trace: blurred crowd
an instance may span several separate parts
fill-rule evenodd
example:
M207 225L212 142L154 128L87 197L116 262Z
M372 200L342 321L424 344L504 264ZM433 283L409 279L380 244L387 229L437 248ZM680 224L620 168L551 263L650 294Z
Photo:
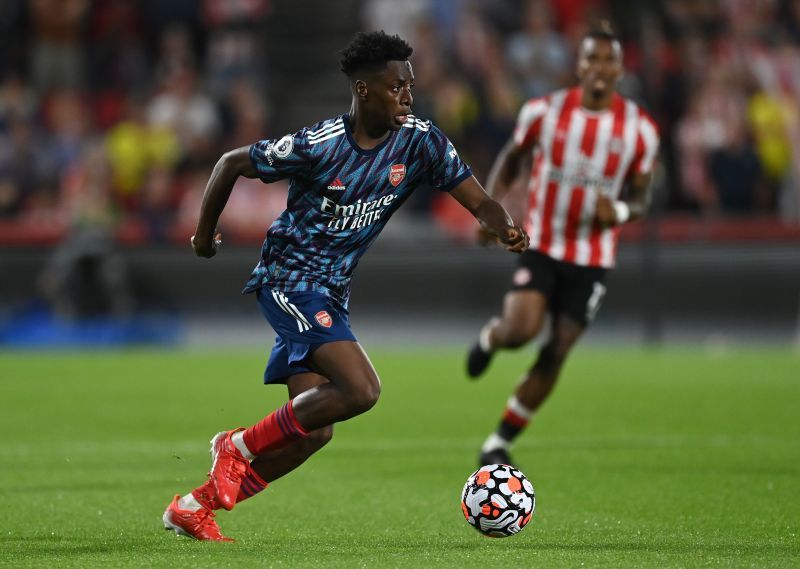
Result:
M619 91L641 104L657 121L662 139L661 170L656 182L662 208L708 216L770 216L792 224L800 224L800 0L579 0L413 1L371 0L365 10L368 27L400 29L414 44L418 90L415 106L419 114L428 114L447 132L481 175L486 173L497 150L507 138L523 101L575 83L575 58L580 41L587 28L603 18L611 21L622 39L626 72Z
M415 112L442 127L483 180L495 155L509 135L521 103L574 82L574 60L580 37L592 22L605 17L615 25L623 41L627 72L620 89L648 109L659 125L663 143L659 189L666 209L708 215L767 215L800 224L800 0L674 0L629 2L606 0L367 0L360 4L361 22L352 29L381 29L402 35L413 45L416 79ZM0 24L0 220L23 220L42 227L61 225L113 231L132 223L141 238L154 243L175 238L176 228L193 226L205 183L216 160L225 150L284 133L274 132L269 95L269 53L264 54L264 24L275 15L273 0L20 0L2 0ZM258 181L241 181L223 218L230 226L261 233L283 204L285 183L266 193ZM417 200L414 211L439 215L436 201Z
M176 224L190 225L197 213L201 194L213 165L225 149L244 145L267 135L267 102L262 95L264 75L256 56L260 25L270 14L269 0L222 2L214 0L5 0L0 15L0 40L3 44L0 76L0 218L23 219L43 227L62 224L72 227L116 228L132 219L145 240L167 240ZM247 212L238 216L249 223Z

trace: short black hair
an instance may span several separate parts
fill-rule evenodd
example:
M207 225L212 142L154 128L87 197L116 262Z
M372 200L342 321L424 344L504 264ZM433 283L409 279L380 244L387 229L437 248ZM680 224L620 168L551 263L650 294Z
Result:
M406 61L414 51L408 43L396 35L388 35L383 30L372 32L357 32L349 44L341 52L340 68L343 73L351 78L357 71L381 71L389 61Z
M620 40L609 20L604 19L597 22L588 29L584 36L584 39L590 38L595 39L602 39L620 43Z

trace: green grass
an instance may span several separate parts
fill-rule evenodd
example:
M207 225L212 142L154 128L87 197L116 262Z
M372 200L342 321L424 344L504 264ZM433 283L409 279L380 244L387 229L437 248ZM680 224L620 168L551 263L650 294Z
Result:
M498 419L502 406L531 353L500 356L486 379L473 384L463 378L461 354L451 350L375 352L372 358L383 379L383 399L370 413L337 426L335 439L307 464L254 499L218 516L224 532L238 539L234 544L198 543L161 530L160 517L171 496L199 484L208 468L207 440L219 429L252 423L284 400L284 389L259 385L266 354L144 351L85 354L0 353L0 567L314 567L461 567L797 567L800 563L800 420L800 359L787 351L747 351L715 357L681 349L656 352L581 347L567 366L562 384L517 444L515 456L537 490L537 510L532 523L519 535L502 541L483 538L465 523L457 501L464 481L474 469L477 448Z

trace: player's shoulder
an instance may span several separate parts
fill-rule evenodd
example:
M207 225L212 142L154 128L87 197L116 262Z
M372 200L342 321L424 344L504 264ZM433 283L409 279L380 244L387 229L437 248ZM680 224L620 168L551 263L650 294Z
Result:
M652 117L645 109L638 107L638 132L646 144L655 148L658 147L660 139L660 134L658 126L656 122Z
M575 96L575 88L563 88L546 94L529 98L523 104L520 110L520 117L525 117L528 121L544 116L549 110L560 108L566 101Z
M311 149L325 142L345 135L344 115L339 115L318 122L311 126L302 129L294 136Z
M659 130L656 122L647 109L632 99L618 95L617 95L626 105L635 110L635 114L639 130L645 130L658 136Z
M409 114L405 123L403 123L401 131L407 135L418 136L425 136L432 132L437 133L441 131L434 125L432 121L423 119L414 115Z
M403 140L402 144L412 144L421 143L426 146L431 145L438 146L449 143L447 135L435 125L432 120L424 119L414 115L408 115L408 118L401 128L399 133Z

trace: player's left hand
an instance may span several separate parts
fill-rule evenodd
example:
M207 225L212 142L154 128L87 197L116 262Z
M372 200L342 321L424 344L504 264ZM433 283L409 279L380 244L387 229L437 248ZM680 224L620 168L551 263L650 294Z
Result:
M604 194L599 194L597 200L595 216L600 223L605 226L612 226L617 225L617 218L613 200Z
M509 251L517 253L521 253L529 248L529 238L526 232L520 226L512 226L506 228L503 234L498 235L498 239L505 247Z

